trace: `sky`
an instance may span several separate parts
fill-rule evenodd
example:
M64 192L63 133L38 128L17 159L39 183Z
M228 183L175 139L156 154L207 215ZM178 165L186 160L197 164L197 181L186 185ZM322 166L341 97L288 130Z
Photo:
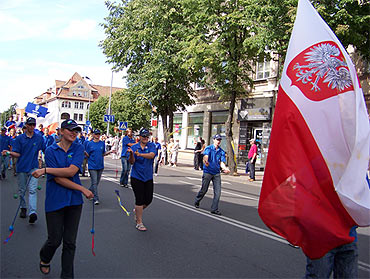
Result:
M103 0L0 0L0 112L7 110L12 104L17 103L19 107L23 108L37 96L55 85L55 80L62 80L67 81L76 71L82 76L88 76L94 84L110 86L112 77L111 70L112 66L108 64L102 50L98 45L105 37L104 30L99 24L104 22L104 18L108 16L108 11ZM125 87L124 72L113 74L113 87Z

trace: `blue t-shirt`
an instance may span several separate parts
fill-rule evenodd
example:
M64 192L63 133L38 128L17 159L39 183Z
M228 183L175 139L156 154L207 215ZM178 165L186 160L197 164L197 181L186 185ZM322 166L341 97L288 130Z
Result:
M24 172L28 172L33 169L38 168L38 154L40 150L45 151L45 147L43 138L41 135L34 133L30 139L25 133L16 137L15 143L12 151L16 152L20 154L20 156L17 161L16 165L16 169L18 173Z
M11 149L8 147L11 146L11 138L9 136L5 135L0 135L0 152L2 152L3 150L7 150Z
M46 135L48 136L43 135L44 142L45 146L45 149L50 146L54 143L54 137L50 135Z
M159 152L160 149L161 151L161 145L158 141L157 143L153 142L155 144L156 150L155 157L157 157Z
M55 143L46 149L45 160L46 166L49 168L64 168L74 165L80 169L73 177L67 178L81 186L79 175L82 171L81 167L83 160L84 150L82 145L73 143L66 153L57 143ZM53 175L47 173L45 208L46 213L58 210L67 206L78 205L83 203L82 193L80 191L69 189L56 183Z
M214 145L210 145L205 148L205 149L203 153L205 155L203 156L208 155L208 160L209 164L208 168L204 163L203 169L204 173L208 173L214 175L218 173L220 173L220 162L226 162L225 152L222 148L218 147L217 150L216 150Z
M17 122L13 121L8 120L5 124L6 127L10 127L11 125L15 125L16 123Z
M134 154L135 160L135 162L132 167L131 173L131 177L133 177L144 182L148 181L153 179L153 166L154 158L152 159L148 159L141 157L139 157ZM132 151L135 153L136 149L140 153L156 153L156 148L154 144L150 142L148 142L144 149L142 149L139 142L131 147Z
M88 169L93 170L97 170L104 169L104 158L103 154L105 153L105 143L104 141L100 141L96 142L92 140L93 141L89 141L86 145L85 151L89 154L88 161Z
M125 136L122 140L122 150L121 157L129 157L129 153L128 155L127 150L129 146L127 144L131 143L135 143L135 139L133 137L131 138L127 136Z

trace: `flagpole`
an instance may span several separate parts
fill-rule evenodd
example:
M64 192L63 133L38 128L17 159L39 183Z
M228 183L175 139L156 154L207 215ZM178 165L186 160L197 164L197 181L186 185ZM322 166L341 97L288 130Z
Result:
M111 101L112 91L113 75L113 70L112 73L111 80L110 93L109 102L108 113L110 116L111 112ZM107 126L107 131L106 133L108 137L109 135L109 127L110 121L108 121Z

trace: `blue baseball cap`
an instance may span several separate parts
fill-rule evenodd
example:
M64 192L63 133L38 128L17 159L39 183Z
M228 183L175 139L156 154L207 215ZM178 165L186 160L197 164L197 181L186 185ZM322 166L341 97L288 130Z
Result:
M62 130L63 129L65 129L81 132L82 129L81 128L75 121L71 119L66 119L68 120L63 121L61 125Z
M143 137L149 137L150 135L150 133L148 129L144 128L143 127L140 131L139 135Z
M99 129L95 129L94 131L93 129L93 134L101 134L101 131Z
M27 119L25 123L27 125L32 125L32 124L36 125L36 119L32 117L31 117L27 118Z
M219 134L217 134L213 136L213 139L222 140L222 136Z

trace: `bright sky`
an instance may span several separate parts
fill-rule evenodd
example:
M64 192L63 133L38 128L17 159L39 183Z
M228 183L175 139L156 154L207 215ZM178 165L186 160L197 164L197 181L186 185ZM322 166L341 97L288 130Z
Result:
M103 0L0 0L0 113L16 102L19 107L25 107L28 102L32 102L33 98L44 92L55 84L55 80L68 80L76 71L82 76L88 76L94 84L110 86L111 82L111 66L105 62L106 58L98 46L99 42L104 39L103 29L99 24L103 22L108 13ZM113 86L120 87L126 87L123 78L124 72L114 74L113 81Z

